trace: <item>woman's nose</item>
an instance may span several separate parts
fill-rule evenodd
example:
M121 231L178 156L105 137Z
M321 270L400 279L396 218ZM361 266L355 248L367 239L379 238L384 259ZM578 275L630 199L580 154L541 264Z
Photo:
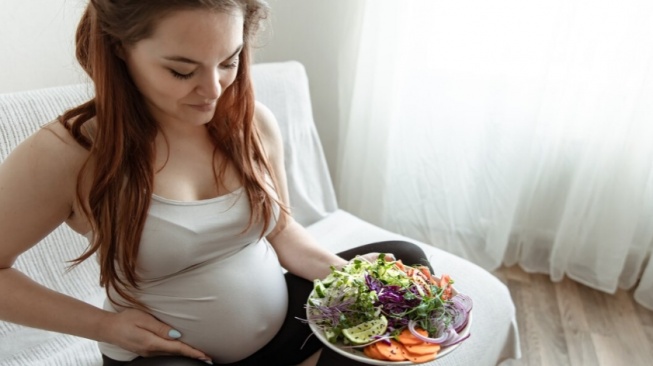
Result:
M208 99L215 100L221 95L222 90L220 80L220 74L218 70L216 70L209 73L202 78L197 88L198 94Z

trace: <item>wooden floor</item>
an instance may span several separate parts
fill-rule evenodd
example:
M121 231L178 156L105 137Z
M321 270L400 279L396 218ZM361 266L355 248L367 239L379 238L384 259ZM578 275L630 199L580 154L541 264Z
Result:
M522 352L522 360L506 362L505 366L562 366L566 365L579 366L595 365L606 366L626 366L653 365L653 312L635 303L631 292L621 290L613 295L594 290L566 278L558 283L553 283L547 275L525 273L517 266L496 270L495 275L507 284L516 306Z

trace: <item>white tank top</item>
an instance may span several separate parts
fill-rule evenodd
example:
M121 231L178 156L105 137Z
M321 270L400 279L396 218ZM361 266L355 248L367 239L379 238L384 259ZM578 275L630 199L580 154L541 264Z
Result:
M215 363L228 363L240 360L252 354L272 339L283 323L287 309L287 290L282 269L275 252L266 239L259 240L262 224L254 225L244 234L250 215L249 202L244 190L240 188L232 193L211 199L191 202L184 202L153 196L144 229L138 257L137 273L142 280L140 289L130 293L150 308L153 315L182 333L180 340L208 354ZM128 361L138 356L111 344L99 343L101 353L115 360ZM106 300L103 309L114 312L122 310ZM273 220L267 233L275 226ZM113 299L120 300L117 295L112 295Z

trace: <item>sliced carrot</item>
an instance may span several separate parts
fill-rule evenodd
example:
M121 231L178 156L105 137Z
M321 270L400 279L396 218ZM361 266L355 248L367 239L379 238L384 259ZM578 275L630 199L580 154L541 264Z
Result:
M373 344L365 347L364 347L363 351L366 356L373 359L384 360L386 360L377 350L374 344Z
M441 276L439 287L444 288L448 287L451 279L449 275L447 274L445 274Z
M363 352L367 357L372 358L377 358L372 355L371 346L367 346L363 348Z
M422 342L421 344L411 345L404 345L405 349L409 352L413 354L420 355L426 355L436 353L440 351L440 345L431 343Z
M401 343L405 345L413 345L423 343L423 341L416 337L411 333L409 329L405 328L397 337L397 340ZM428 336L428 335L427 331L420 328L416 328L416 331L420 334L424 336Z
M405 272L406 270L404 265L402 261L400 259L395 261L395 265L402 271Z
M437 281L430 271L428 267L424 266L422 266L421 265L420 270L422 273L426 278L429 283L433 285L437 285L438 283Z
M432 276L428 267L424 266L420 266L418 267L417 267L422 274L425 278L425 279L430 280Z
M452 289L450 285L451 278L448 274L444 274L440 279L438 287L439 286L442 290L443 288L442 299L445 300L449 300L452 296Z
M370 347L370 354L371 354L373 358L381 360L390 360L383 354L382 354L378 347L379 343L381 343L384 341L380 341L370 345L367 347Z
M444 291L442 295L442 299L444 300L448 300L451 299L452 295L452 289L451 287L447 287Z
M421 355L410 353L404 346L404 358L416 364L428 362L436 359L437 355L437 352L431 354Z
M388 360L395 361L400 361L405 360L403 346L398 342L394 340L390 340L390 344L386 343L387 342L382 341L375 343L377 351L384 357Z

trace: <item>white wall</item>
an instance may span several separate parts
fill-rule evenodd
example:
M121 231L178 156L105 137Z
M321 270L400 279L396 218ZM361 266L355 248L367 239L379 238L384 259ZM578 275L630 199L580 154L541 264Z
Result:
M0 0L0 93L67 84L83 81L85 76L74 59L74 35L77 22L81 15L85 0Z
M272 10L270 25L263 38L265 47L258 50L255 56L256 62L295 60L302 62L306 67L310 82L315 119L329 165L334 178L337 155L339 128L348 109L348 102L351 91L351 74L354 66L358 18L364 0L269 0ZM87 0L0 0L0 93L81 82L85 77L74 57L74 34L77 23Z
M265 47L257 51L256 61L280 61L292 59L302 62L307 69L312 97L314 116L331 172L331 177L336 178L336 165L340 128L348 114L356 56L360 19L364 0L268 0L272 9L271 28L265 34Z

